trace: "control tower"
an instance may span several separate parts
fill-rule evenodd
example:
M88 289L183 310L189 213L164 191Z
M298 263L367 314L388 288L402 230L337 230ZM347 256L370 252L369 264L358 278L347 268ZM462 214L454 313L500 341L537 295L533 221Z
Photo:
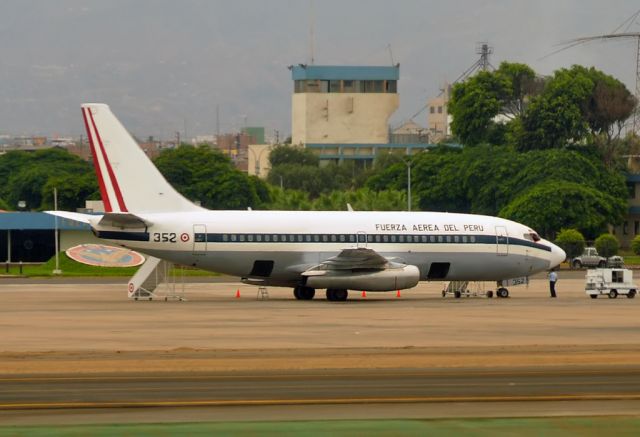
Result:
M389 119L399 106L399 97L397 91L397 82L399 78L399 66L331 66L309 65L300 64L290 67L294 84L294 92L292 98L292 144L301 144L309 148L322 148L325 154L335 145L336 154L350 154L345 148L358 152L363 146L369 149L367 155L371 155L373 146L388 143Z

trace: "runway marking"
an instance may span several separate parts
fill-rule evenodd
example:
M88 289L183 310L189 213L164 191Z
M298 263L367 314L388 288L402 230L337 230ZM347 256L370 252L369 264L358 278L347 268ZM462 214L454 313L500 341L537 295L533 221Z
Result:
M335 404L339 405L356 404L419 403L483 402L563 401L606 400L640 400L640 394L587 394L585 395L554 395L532 396L463 396L387 398L382 397L376 398L345 398L323 399L276 399L254 400L209 400L187 401L153 401L131 402L62 402L40 403L8 403L0 404L0 410L49 409L75 409L98 408L141 408L164 407L251 406L296 405L324 405Z
M354 369L354 373L346 373L310 374L294 372L290 373L280 373L272 375L194 375L174 376L170 375L150 376L146 375L132 376L109 375L105 376L68 376L53 377L45 376L23 377L10 377L0 378L0 382L24 382L63 381L92 381L115 380L119 381L152 380L176 381L191 380L197 381L212 380L260 379L264 380L287 379L299 376L308 379L315 379L320 380L332 378L342 378L365 379L372 377L381 378L389 377L393 378L404 377L433 377L456 376L469 377L488 376L522 376L541 375L548 376L551 372L558 376L566 375L613 376L617 375L632 376L640 375L640 369L609 369L605 372L598 370L566 370L550 369L515 372L488 371L482 372L467 371L462 367L459 372L444 372L406 373L400 372L394 375L393 370L374 372L363 376L355 373L359 371L366 371L371 369Z

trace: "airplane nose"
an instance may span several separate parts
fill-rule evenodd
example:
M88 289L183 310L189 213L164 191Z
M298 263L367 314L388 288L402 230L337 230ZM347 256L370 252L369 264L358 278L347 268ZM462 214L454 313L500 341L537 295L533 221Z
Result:
M566 258L566 254L564 250L554 244L550 243L549 244L551 248L550 264L549 268L552 269L556 267L562 263Z

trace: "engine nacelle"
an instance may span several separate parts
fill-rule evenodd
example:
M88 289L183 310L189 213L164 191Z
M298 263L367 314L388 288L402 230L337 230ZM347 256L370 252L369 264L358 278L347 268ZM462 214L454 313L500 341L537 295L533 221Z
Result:
M314 288L325 289L325 288L358 290L367 291L391 291L411 288L417 285L419 281L420 275L419 269L413 265L408 265L398 268L390 268L382 270L353 272L349 270L318 270L305 272L303 275L307 277L306 286Z

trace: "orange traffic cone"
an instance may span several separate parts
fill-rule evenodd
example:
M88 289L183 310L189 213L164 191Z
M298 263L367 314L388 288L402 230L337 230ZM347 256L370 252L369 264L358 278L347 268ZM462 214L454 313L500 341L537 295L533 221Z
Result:
M366 298L367 297L366 293L367 292L363 290L361 296L362 298Z
M236 294L235 298L236 296L236 298L240 298L240 291L241 290L237 289Z
M400 298L401 297L401 293L400 290L397 290L396 298Z

